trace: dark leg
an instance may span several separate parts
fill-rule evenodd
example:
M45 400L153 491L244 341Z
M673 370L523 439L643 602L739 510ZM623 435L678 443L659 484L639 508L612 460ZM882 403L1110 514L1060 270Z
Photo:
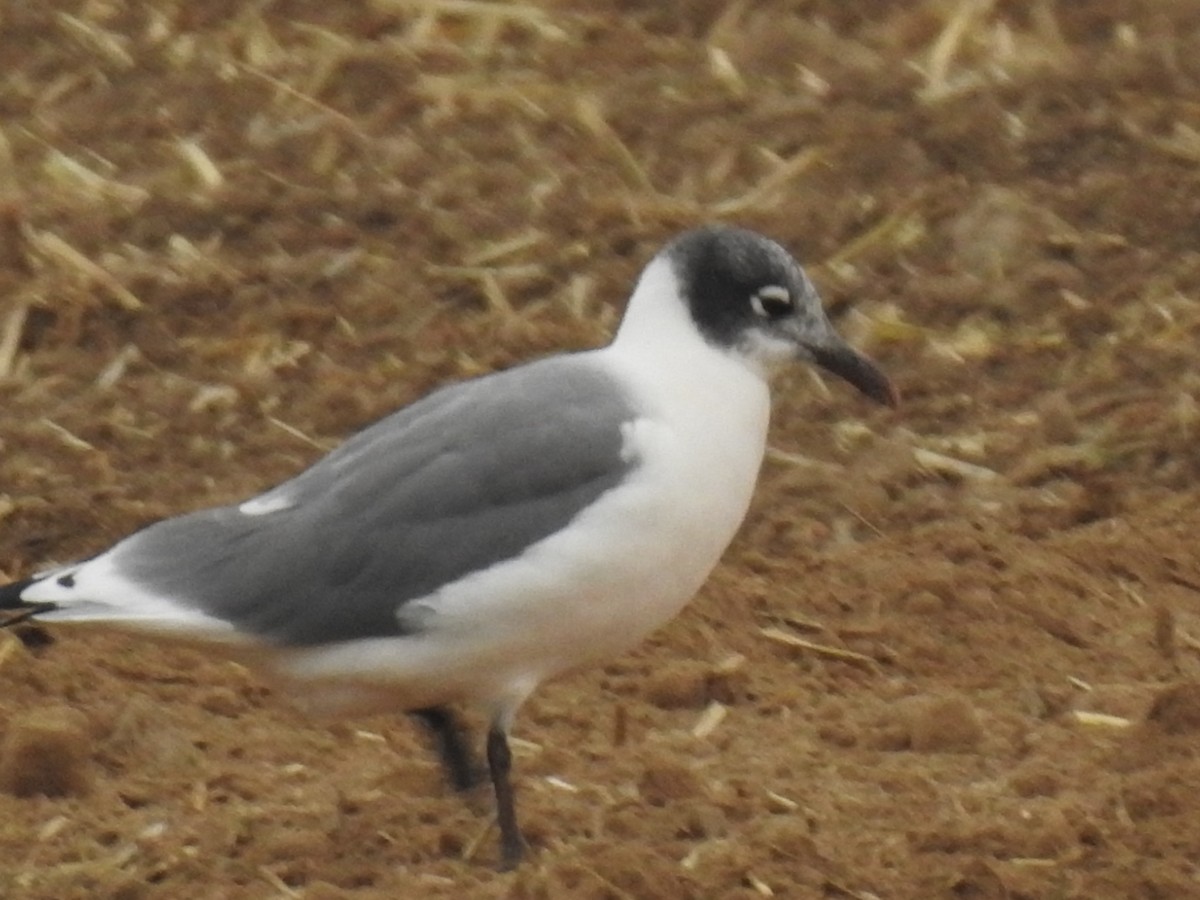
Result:
M478 785L482 774L466 739L464 730L454 713L444 707L432 707L413 711L412 715L423 723L433 736L436 750L450 784L457 792L466 792Z
M494 723L489 730L487 742L487 756L497 804L497 815L500 832L501 854L501 870L510 870L516 867L523 857L525 845L517 823L512 787L510 782L511 754L505 730L498 724Z

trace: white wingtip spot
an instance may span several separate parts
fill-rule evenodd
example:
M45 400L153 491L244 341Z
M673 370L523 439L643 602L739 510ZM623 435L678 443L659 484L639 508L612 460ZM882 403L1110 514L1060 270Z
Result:
M288 495L281 493L268 493L251 499L239 505L238 509L242 514L250 516L264 515L289 508L293 505L293 501Z

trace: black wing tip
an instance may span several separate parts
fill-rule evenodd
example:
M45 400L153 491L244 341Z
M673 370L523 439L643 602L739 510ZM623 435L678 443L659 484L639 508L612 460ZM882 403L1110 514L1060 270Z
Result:
M33 577L0 586L0 628L7 628L27 621L41 614L56 609L56 604L48 602L34 602L23 600L21 596L24 590L41 579L37 577Z
M23 591L38 580L35 576L0 586L0 610L20 609L28 605L21 597Z

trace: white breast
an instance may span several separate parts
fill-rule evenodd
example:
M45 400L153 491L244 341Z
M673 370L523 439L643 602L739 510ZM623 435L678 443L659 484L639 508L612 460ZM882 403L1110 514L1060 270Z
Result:
M628 480L605 494L562 531L540 541L519 556L462 579L420 600L424 628L420 634L287 652L281 661L287 674L306 683L304 692L312 705L358 710L475 700L498 714L510 715L541 680L624 651L678 613L705 581L744 518L762 461L769 415L769 394L765 377L742 359L706 343L690 320L669 265L659 262L645 271L613 345L587 354L611 373L631 396L641 415L624 428L624 453L639 461ZM331 679L319 692L314 679Z

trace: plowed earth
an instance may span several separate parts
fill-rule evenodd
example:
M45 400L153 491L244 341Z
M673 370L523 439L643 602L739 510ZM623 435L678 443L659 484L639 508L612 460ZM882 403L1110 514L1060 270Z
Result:
M749 520L718 570L687 612L634 653L541 690L518 720L517 789L533 855L517 873L498 874L487 792L467 802L446 790L421 735L403 715L329 724L306 721L250 672L194 651L98 630L23 627L0 640L0 894L6 898L787 897L1200 898L1200 454L1200 6L1190 0L475 3L148 2L8 3L0 17L0 568L10 578L94 552L155 518L246 496L291 475L356 429L439 384L608 337L636 272L670 234L708 220L734 221L771 233L807 262L843 332L887 367L906 398L892 413L797 368L779 383L769 457Z

